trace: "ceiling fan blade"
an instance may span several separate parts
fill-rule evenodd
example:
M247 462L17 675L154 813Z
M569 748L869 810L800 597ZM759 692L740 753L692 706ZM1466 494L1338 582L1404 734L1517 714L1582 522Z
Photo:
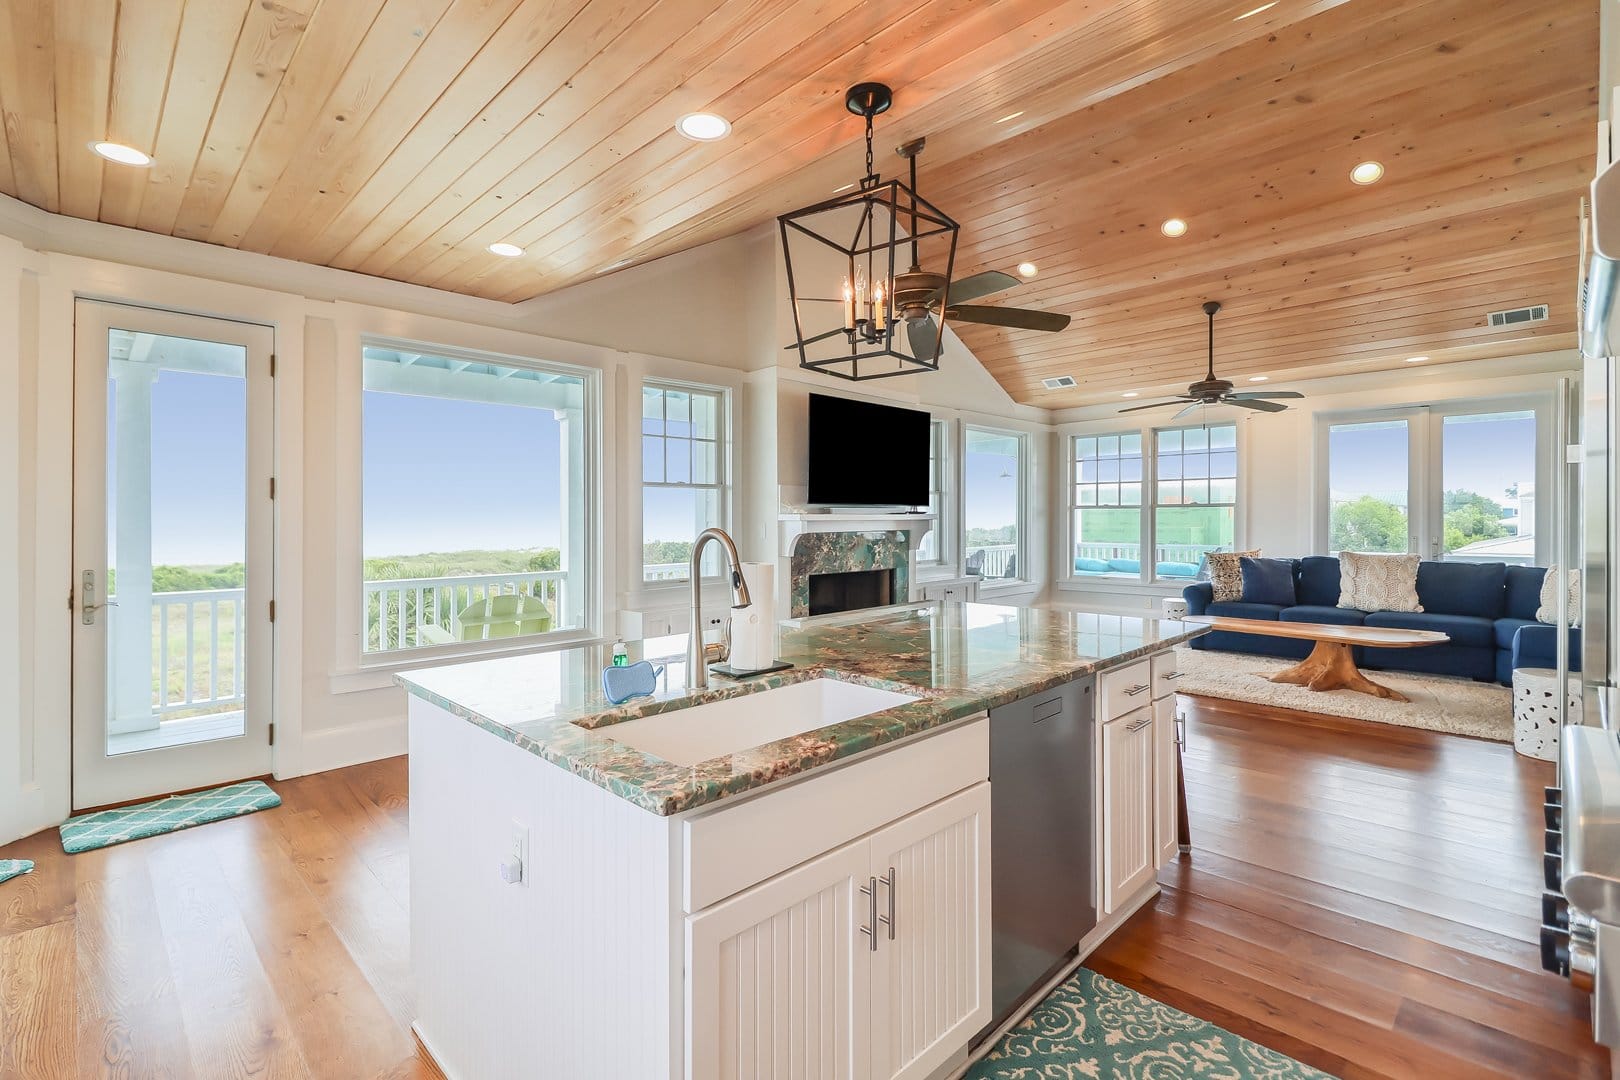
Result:
M839 328L812 337L805 340L803 344L807 346L828 338L843 334L848 334L847 330ZM799 348L799 345L794 344L785 347L783 351L793 351Z
M1287 391L1278 391L1264 392L1251 391L1228 394L1227 401L1244 400L1287 399L1302 399L1305 395L1299 392Z
M952 305L948 306L948 316L964 322L1050 332L1061 331L1069 325L1071 318L1067 315L1017 308L1008 308L974 305Z
M921 361L937 361L936 346L942 351L943 342L938 340L938 329L932 318L925 317L906 320L907 339L914 357Z
M971 300L1008 289L1019 283L1019 279L1001 271L987 271L951 283L947 293L947 305L954 305L959 302Z
M1188 405L1173 416L1171 420L1176 420L1194 413L1205 406L1205 403L1201 401L1196 401Z
M1285 411L1289 406L1281 403L1262 400L1226 398L1225 403L1238 407L1254 410L1269 412Z
M1120 410L1120 414L1166 407L1181 404L1194 399L1184 398L1179 398L1172 400L1143 405L1139 405L1130 407Z

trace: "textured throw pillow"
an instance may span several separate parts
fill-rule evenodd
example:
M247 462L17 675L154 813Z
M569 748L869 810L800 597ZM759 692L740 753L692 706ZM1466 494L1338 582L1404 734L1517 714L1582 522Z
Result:
M1287 559L1242 557L1240 561L1242 581L1242 602L1247 603L1292 607L1296 602L1292 560Z
M1557 605L1557 576L1560 568L1555 564L1548 568L1541 587L1539 605L1536 615L1537 622L1556 625L1558 618ZM1568 575L1566 600L1569 626L1579 626L1581 613L1581 570L1571 570Z
M1414 554L1392 554L1344 552L1339 555L1341 570L1341 591L1337 607L1366 611L1421 612L1423 608L1418 597L1416 583L1421 556Z
M1212 602L1227 602L1240 600L1243 590L1241 563L1243 557L1259 557L1261 553L1259 549L1240 552L1212 552L1206 555L1210 581L1213 587Z

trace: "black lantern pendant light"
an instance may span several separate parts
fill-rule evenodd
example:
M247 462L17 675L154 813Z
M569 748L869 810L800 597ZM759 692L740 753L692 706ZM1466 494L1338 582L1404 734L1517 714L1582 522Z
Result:
M873 119L892 105L891 88L874 82L852 86L845 96L848 111L865 118L866 174L848 193L778 217L796 333L800 367L855 381L937 370L948 310L943 302L950 289L958 232L957 223L916 193L917 156L925 143L920 138L897 149L910 163L910 183L882 179L873 169Z

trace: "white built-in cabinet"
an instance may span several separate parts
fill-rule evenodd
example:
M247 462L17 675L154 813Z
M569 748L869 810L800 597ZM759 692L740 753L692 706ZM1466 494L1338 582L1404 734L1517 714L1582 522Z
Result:
M1099 677L1098 800L1101 912L1105 916L1116 912L1154 882L1158 869L1175 856L1177 848L1177 700L1173 689L1177 674L1173 652L1167 652L1105 672Z
M688 1078L740 1078L837 1077L903 1080L928 1076L960 1050L989 1017L989 784L980 783L687 917Z
M925 602L975 602L978 598L978 592L981 579L977 577L964 577L923 582L920 586L921 599Z

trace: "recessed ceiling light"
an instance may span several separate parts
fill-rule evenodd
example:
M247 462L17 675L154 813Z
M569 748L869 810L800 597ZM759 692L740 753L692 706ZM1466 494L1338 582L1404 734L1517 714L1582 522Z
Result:
M524 249L517 245L506 242L497 242L489 244L487 249L492 253L501 256L511 258L518 257L524 254Z
M1430 360L1430 357L1426 355L1419 355L1406 358L1405 363L1420 363Z
M1018 264L1016 268L1019 275L1026 279L1033 279L1038 273L1038 267L1032 262L1025 261Z
M676 129L681 135L696 141L715 141L723 138L731 132L731 126L729 122L716 114L700 112L694 112L682 116L676 123Z
M1122 397L1127 398L1135 398L1139 396L1139 392L1134 391L1123 392Z
M996 120L995 123L1004 123L1012 120L1024 115L1024 110L1021 110L1004 116Z
M1165 236L1175 238L1184 235L1188 229L1188 223L1178 218L1171 218L1162 223L1160 229Z
M1381 163L1374 161L1367 161L1357 164L1350 172L1350 177L1353 183L1363 186L1367 186L1378 182L1384 175L1385 170Z
M1233 21L1239 21L1264 12L1276 6L1278 0L1271 0L1271 2L1266 3L1235 17Z
M107 160L126 165L145 167L151 164L152 158L144 152L133 147L118 143L106 141L100 141L89 144L92 151Z
M1268 381L1269 377L1264 375L1259 375L1255 376L1251 376L1248 381L1256 383L1261 382Z

